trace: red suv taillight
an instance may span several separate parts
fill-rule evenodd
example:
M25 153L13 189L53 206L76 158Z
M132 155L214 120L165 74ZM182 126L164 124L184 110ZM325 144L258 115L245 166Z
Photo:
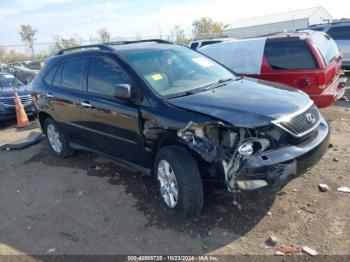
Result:
M320 73L319 72L318 83L318 88L323 89L325 89L327 87L326 82L326 73L324 72Z

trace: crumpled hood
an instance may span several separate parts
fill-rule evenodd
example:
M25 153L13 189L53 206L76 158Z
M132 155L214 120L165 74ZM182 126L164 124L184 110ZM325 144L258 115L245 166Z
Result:
M251 128L268 125L271 121L307 108L313 103L306 94L296 89L287 87L287 86L266 81L249 78L242 78L241 80L228 82L224 85L214 89L201 92L190 95L167 100L167 102L177 107L208 115L229 123L236 126Z

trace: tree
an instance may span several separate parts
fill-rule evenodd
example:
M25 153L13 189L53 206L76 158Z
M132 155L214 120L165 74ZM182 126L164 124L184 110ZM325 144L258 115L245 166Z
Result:
M100 28L102 29L99 29L97 33L98 33L99 38L101 42L110 42L111 36L110 32L105 28Z
M186 45L188 42L188 40L185 35L184 29L182 29L179 25L175 25L172 31L171 30L172 37L177 44L179 44Z
M29 48L32 52L32 53L33 58L35 54L34 51L34 42L36 41L35 34L38 32L37 29L33 29L30 25L21 25L21 30L19 33L21 37L21 39L24 43L28 44Z
M192 25L193 27L193 34L195 39L205 38L209 36L221 36L223 30L229 26L227 25L223 25L223 24L219 22L214 22L211 18L205 17L203 17L198 20L195 20Z
M61 49L64 49L73 47L78 46L78 41L73 37L66 39L63 38L59 35L55 35L53 36L52 36L54 40L54 43L52 47L51 48L50 53L54 53Z

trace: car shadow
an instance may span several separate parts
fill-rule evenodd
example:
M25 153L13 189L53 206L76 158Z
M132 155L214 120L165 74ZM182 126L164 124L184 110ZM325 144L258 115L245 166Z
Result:
M205 199L203 209L199 216L189 219L185 219L169 214L165 209L161 201L155 181L154 177L145 175L113 162L105 161L100 162L95 160L101 158L94 154L82 152L77 152L73 157L66 159L59 159L49 152L46 142L40 144L40 152L24 163L24 165L35 162L41 162L46 165L53 166L60 166L78 168L87 170L86 176L102 177L107 178L107 182L112 185L122 185L125 189L125 193L133 196L136 200L135 208L147 218L147 222L144 228L151 227L156 227L163 230L172 230L210 243L205 248L207 251L216 249L232 242L242 237L262 219L263 219L273 203L275 196L266 196L258 198L246 195L238 195L234 196L226 193L226 190L216 185L208 184L204 184L205 194ZM234 198L242 205L240 210L233 203ZM212 235L215 230L215 237ZM221 235L218 239L217 234Z

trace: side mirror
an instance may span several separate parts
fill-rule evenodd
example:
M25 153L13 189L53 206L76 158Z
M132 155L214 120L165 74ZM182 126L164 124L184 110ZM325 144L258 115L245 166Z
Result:
M126 99L126 100L131 98L131 86L128 84L118 84L114 86L113 95L113 97L122 99Z

